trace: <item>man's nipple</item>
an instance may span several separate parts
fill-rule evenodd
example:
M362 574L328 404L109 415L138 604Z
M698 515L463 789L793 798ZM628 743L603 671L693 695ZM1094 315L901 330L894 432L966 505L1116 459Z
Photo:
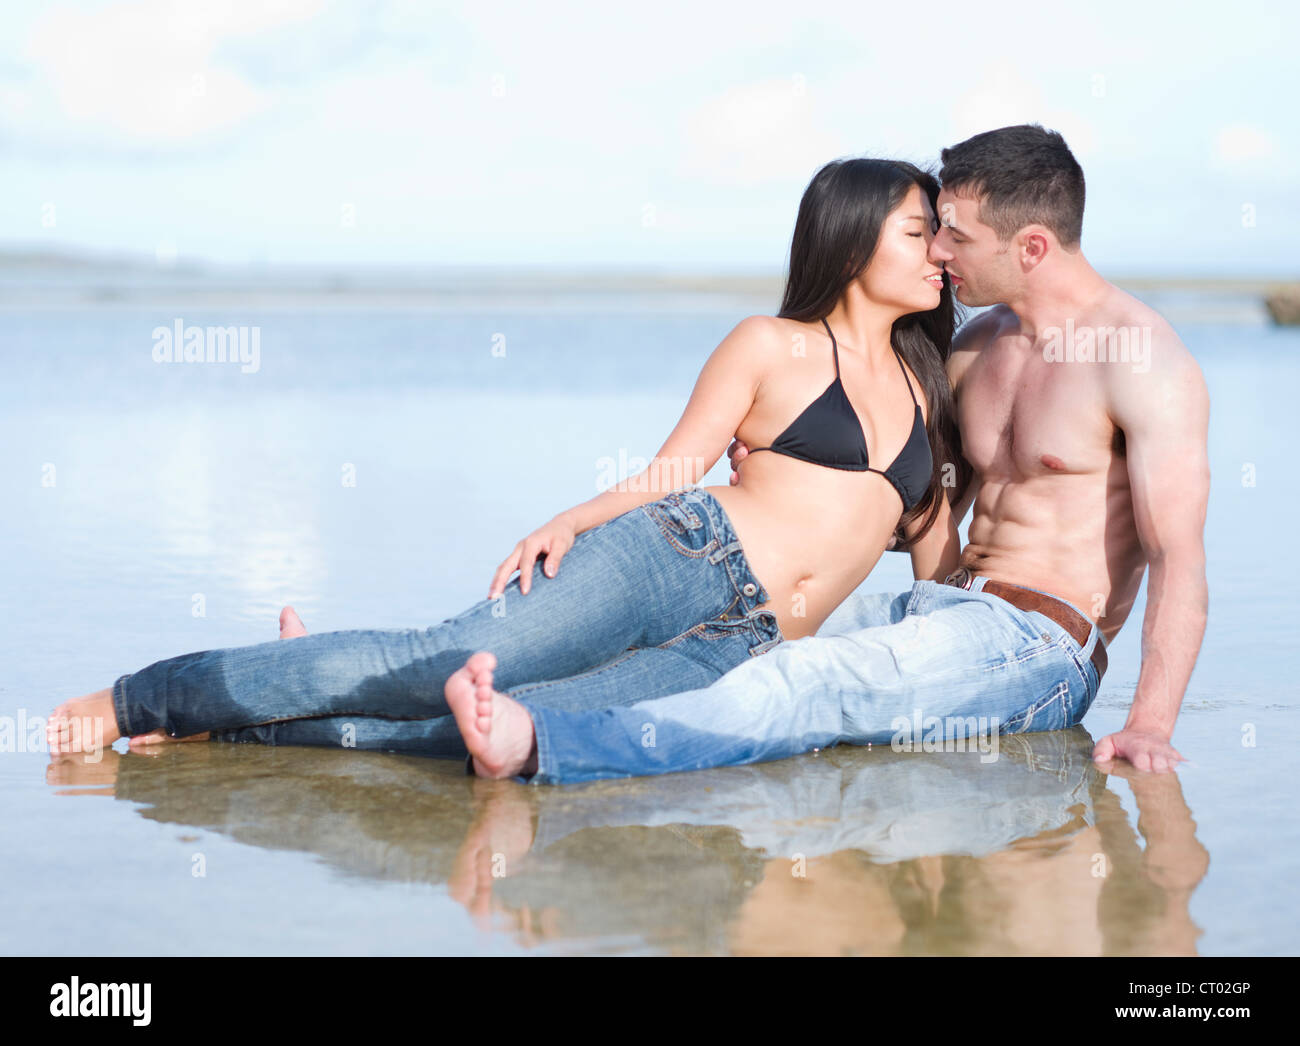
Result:
M1047 468L1056 471L1065 471L1066 467L1064 462L1056 456L1048 454L1043 454L1040 458L1041 463Z

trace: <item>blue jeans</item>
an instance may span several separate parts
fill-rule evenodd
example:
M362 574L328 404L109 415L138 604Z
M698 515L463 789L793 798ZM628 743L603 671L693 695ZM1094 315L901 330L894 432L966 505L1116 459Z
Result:
M887 744L905 739L920 749L930 738L936 719L943 737L954 720L999 734L1061 729L1078 724L1095 697L1100 682L1089 657L1101 634L1094 626L1083 648L1052 619L981 592L986 579L977 577L970 590L918 580L910 591L899 595L853 596L832 615L839 634L820 633L786 642L766 657L741 665L709 687L617 707L581 712L547 709L524 699L536 733L538 768L532 783L556 783L662 773L771 760L837 744Z
M523 596L516 577L497 599L483 601L429 629L342 631L188 654L161 661L118 679L111 690L119 729L126 736L163 728L174 737L216 730L217 738L391 748L428 752L431 742L449 755L464 755L444 694L444 683L478 649L496 654L495 687L537 705L571 710L607 706L623 696L630 701L709 685L733 667L783 642L774 613L756 608L770 598L748 564L728 517L711 493L695 488L671 493L580 534L551 579L535 564L530 592ZM262 731L239 737L241 727Z

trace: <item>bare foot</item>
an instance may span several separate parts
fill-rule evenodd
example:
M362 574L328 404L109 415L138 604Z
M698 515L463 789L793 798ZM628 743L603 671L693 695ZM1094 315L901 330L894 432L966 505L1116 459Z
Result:
M286 605L281 612L279 622L281 639L297 638L308 634L306 629L292 605Z
M492 674L497 662L492 652L480 651L472 655L463 667L452 674L445 686L444 693L466 746L473 758L474 771L481 777L504 778L535 773L537 769L535 738L531 719L522 705L492 688Z
M68 701L57 707L48 718L46 723L47 743L51 754L99 751L111 745L120 738L110 688Z

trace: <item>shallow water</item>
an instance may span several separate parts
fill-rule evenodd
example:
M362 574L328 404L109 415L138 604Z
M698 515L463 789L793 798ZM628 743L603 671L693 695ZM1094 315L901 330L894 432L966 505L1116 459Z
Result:
M4 953L168 953L674 952L1295 954L1300 942L1291 890L1300 864L1300 825L1288 787L1298 699L1292 660L1300 633L1300 609L1284 561L1300 506L1292 464L1300 332L1271 329L1233 302L1170 315L1203 367L1211 388L1210 624L1174 741L1190 762L1175 776L1104 777L1086 759L1092 740L1120 727L1137 677L1141 604L1110 651L1110 667L1095 708L1075 731L1008 739L991 765L974 754L839 749L780 762L642 780L540 789L466 779L458 764L372 753L209 745L51 761L20 727L63 700L172 653L270 639L280 605L293 602L313 630L429 625L480 599L493 570L521 535L562 508L592 496L606 463L652 453L675 422L707 352L754 303L721 304L566 301L564 307L177 309L132 304L0 310L0 472L8 508L0 517L0 806L0 887L23 900L0 927ZM260 365L154 363L152 329L184 323L259 327ZM889 557L865 587L898 591L910 584L905 557Z

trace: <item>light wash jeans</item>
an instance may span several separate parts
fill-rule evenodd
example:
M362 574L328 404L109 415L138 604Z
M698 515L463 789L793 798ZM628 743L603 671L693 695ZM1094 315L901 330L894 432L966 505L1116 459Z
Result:
M837 744L889 744L903 734L919 748L931 734L933 722L960 719L997 734L1061 729L1078 724L1096 696L1099 680L1088 657L1101 636L1094 626L1083 648L1048 616L1024 611L982 591L986 578L976 578L970 590L919 580L907 594L853 595L832 615L839 634L820 633L783 643L766 656L740 665L712 686L623 706L580 712L547 709L523 698L534 725L539 766L532 783L555 783L663 773L771 760Z
M111 689L119 731L126 736L163 728L174 737L214 730L214 739L371 747L454 755L466 754L443 694L446 681L477 650L490 650L497 657L494 686L537 707L580 710L707 686L737 665L783 642L774 613L756 608L770 597L750 568L728 517L712 494L691 487L634 509L579 535L552 579L545 576L538 560L527 596L514 578L498 599L481 601L459 615L427 629L341 631L176 656L119 678Z

